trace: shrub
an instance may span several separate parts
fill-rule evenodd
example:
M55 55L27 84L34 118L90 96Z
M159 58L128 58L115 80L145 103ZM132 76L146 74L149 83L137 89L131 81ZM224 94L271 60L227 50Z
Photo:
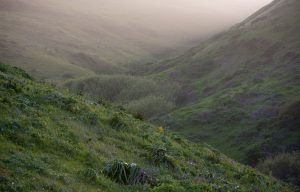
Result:
M158 166L162 166L160 165L166 166L170 168L175 168L176 166L174 161L170 156L166 154L167 152L166 148L165 148L161 146L155 145L151 147L151 161L154 165Z
M133 116L134 118L139 120L144 121L145 119L143 115L139 113L134 113Z
M132 185L150 183L148 184L153 185L156 183L156 179L152 177L149 176L144 169L140 168L139 166L134 163L129 164L125 162L118 160L114 160L106 165L104 168L103 173L111 179L116 182L125 185Z
M110 123L110 126L114 129L118 130L127 129L128 127L128 125L127 125L119 114L115 114L117 115L114 115L112 119L111 119L109 123Z
M267 174L270 174L279 179L283 180L283 181L292 183L296 185L300 185L300 153L298 152L295 152L291 153L285 153L279 154L274 157L267 158L267 159L261 162L257 165L257 168L261 171Z
M18 81L14 79L9 79L4 85L5 88L13 90L17 93L20 93L22 90L21 86L20 88L20 83L16 82Z

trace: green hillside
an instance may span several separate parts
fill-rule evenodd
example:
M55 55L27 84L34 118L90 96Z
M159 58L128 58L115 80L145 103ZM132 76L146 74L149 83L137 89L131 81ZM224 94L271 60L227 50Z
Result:
M296 0L276 0L241 23L224 32L219 34L197 47L176 58L161 62L146 67L139 73L167 81L176 82L181 86L180 92L177 96L177 109L165 115L157 117L156 121L163 122L172 129L184 134L192 140L210 144L231 157L235 159L251 165L256 165L261 160L279 153L290 153L300 150L300 124L299 120L300 110L300 77L300 35L300 2Z
M66 90L59 90L50 85L37 82L23 71L0 63L0 191L6 192L15 191L90 191L175 191L271 191L297 191L293 187L261 174L253 169L235 162L210 147L192 143L170 132L139 120L121 109L100 100L96 101L88 97L72 94ZM134 163L136 164L127 164L123 162Z

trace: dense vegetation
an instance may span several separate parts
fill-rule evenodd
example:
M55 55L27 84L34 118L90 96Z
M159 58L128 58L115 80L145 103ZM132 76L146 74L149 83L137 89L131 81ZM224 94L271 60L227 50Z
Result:
M0 63L0 191L61 191L177 191L271 191L296 191L293 187L266 176L253 169L235 162L210 147L192 143L168 131L161 127L157 127L135 118L121 109L100 100L96 101L85 96L71 94L66 90L59 90L50 85L36 82L22 70Z
M96 76L68 81L62 85L76 91L81 91L117 104L123 105L126 109L133 113L140 114L148 118L169 112L169 111L175 107L175 98L176 92L178 88L174 83L163 81L155 80L150 78L126 75L100 75Z

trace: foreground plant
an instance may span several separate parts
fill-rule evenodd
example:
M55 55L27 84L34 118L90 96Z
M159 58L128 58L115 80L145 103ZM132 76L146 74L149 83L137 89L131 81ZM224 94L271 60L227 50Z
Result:
M151 185L156 185L156 179L148 175L145 170L138 166L137 164L133 163L129 164L120 160L115 160L107 164L104 168L103 173L111 179L116 182L125 185L130 185L145 184L147 183Z

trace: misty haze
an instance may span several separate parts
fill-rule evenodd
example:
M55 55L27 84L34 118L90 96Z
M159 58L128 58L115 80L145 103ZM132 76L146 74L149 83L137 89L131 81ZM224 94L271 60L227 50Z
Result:
M107 192L222 192L295 192L300 190L300 62L300 0L0 0L0 192L39 192L43 191L62 192Z
M55 67L63 65L66 69L71 67L70 71L76 76L83 76L92 71L86 70L96 66L98 72L105 73L113 73L120 70L114 66L120 64L143 63L159 59L164 55L172 56L176 53L196 45L206 38L241 21L260 7L264 5L269 1L248 1L236 0L228 2L223 0L214 1L204 0L200 1L194 0L185 1L181 0L171 1L145 0L141 1L135 0L116 1L98 0L90 0L86 1L78 0L71 1L67 0L1 0L1 29L2 45L7 48L1 52L2 60L22 67L26 61L35 70L31 72L40 78L56 80L62 71L54 69L47 71L41 70L41 63ZM83 60L89 60L87 64L77 61L78 56ZM16 52L20 54L11 58L11 54ZM82 65L87 65L82 69Z

